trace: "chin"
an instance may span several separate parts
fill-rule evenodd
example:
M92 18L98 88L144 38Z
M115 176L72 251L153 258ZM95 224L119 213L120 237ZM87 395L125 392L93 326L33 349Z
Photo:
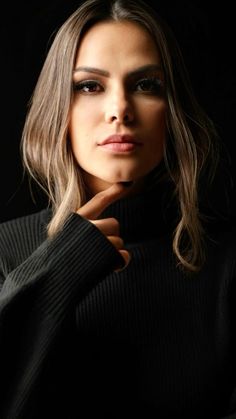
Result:
M136 180L134 179L136 178L129 176L128 178L127 176L123 177L111 177L110 175L109 179L107 178L106 180L104 179L106 182L113 184L113 183L128 182Z
M117 173L110 171L110 172L105 174L105 176L100 177L106 182L113 183L124 182L128 182L137 180L139 177L137 174L130 171L125 172L121 173Z

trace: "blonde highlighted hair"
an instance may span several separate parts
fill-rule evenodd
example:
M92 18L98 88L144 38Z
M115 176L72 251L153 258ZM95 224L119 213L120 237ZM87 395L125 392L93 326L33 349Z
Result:
M175 192L179 206L180 218L173 236L173 250L181 266L190 271L197 271L204 262L203 230L199 208L199 179L205 168L209 169L209 174L213 174L214 165L217 161L217 137L213 124L197 102L193 93L179 47L170 29L158 14L141 0L136 1L128 0L87 0L68 18L58 31L51 45L29 104L21 141L23 161L28 173L37 181L47 194L52 208L52 218L48 226L48 235L52 237L59 231L70 213L78 209L86 201L82 176L73 155L68 137L68 127L73 96L72 77L76 56L83 35L91 26L100 21L113 20L117 21L124 20L135 22L148 30L160 51L165 80L165 89L167 105L167 120L168 138L166 143L164 160L167 171L175 186ZM212 160L213 150L215 154Z

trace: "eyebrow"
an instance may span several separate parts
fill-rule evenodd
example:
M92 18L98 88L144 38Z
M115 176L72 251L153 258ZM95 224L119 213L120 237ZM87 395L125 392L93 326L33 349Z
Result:
M127 74L128 76L132 76L143 73L147 72L156 71L162 71L162 69L160 65L153 64L149 64L138 68L132 71ZM73 73L82 72L86 72L93 73L101 75L105 77L109 77L110 75L111 74L107 71L100 69L97 68L84 66L81 66L74 69Z

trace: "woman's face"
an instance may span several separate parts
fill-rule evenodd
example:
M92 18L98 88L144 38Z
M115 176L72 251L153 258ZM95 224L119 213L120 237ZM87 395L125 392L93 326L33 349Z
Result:
M163 156L163 151L166 134L166 104L164 92L164 82L160 56L156 46L148 32L137 24L129 22L111 22L97 23L83 37L77 56L73 75L74 89L74 97L71 109L69 132L73 152L78 164L83 170L85 180L94 194L115 182L140 180L159 164Z

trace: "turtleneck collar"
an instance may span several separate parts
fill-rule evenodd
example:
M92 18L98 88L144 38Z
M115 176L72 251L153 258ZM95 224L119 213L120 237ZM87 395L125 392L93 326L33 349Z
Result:
M172 233L176 225L177 215L177 208L172 197L173 195L173 187L171 187L169 182L162 181L150 189L116 201L103 211L99 218L114 217L120 222L120 234L125 242L137 242L146 239L150 239Z

